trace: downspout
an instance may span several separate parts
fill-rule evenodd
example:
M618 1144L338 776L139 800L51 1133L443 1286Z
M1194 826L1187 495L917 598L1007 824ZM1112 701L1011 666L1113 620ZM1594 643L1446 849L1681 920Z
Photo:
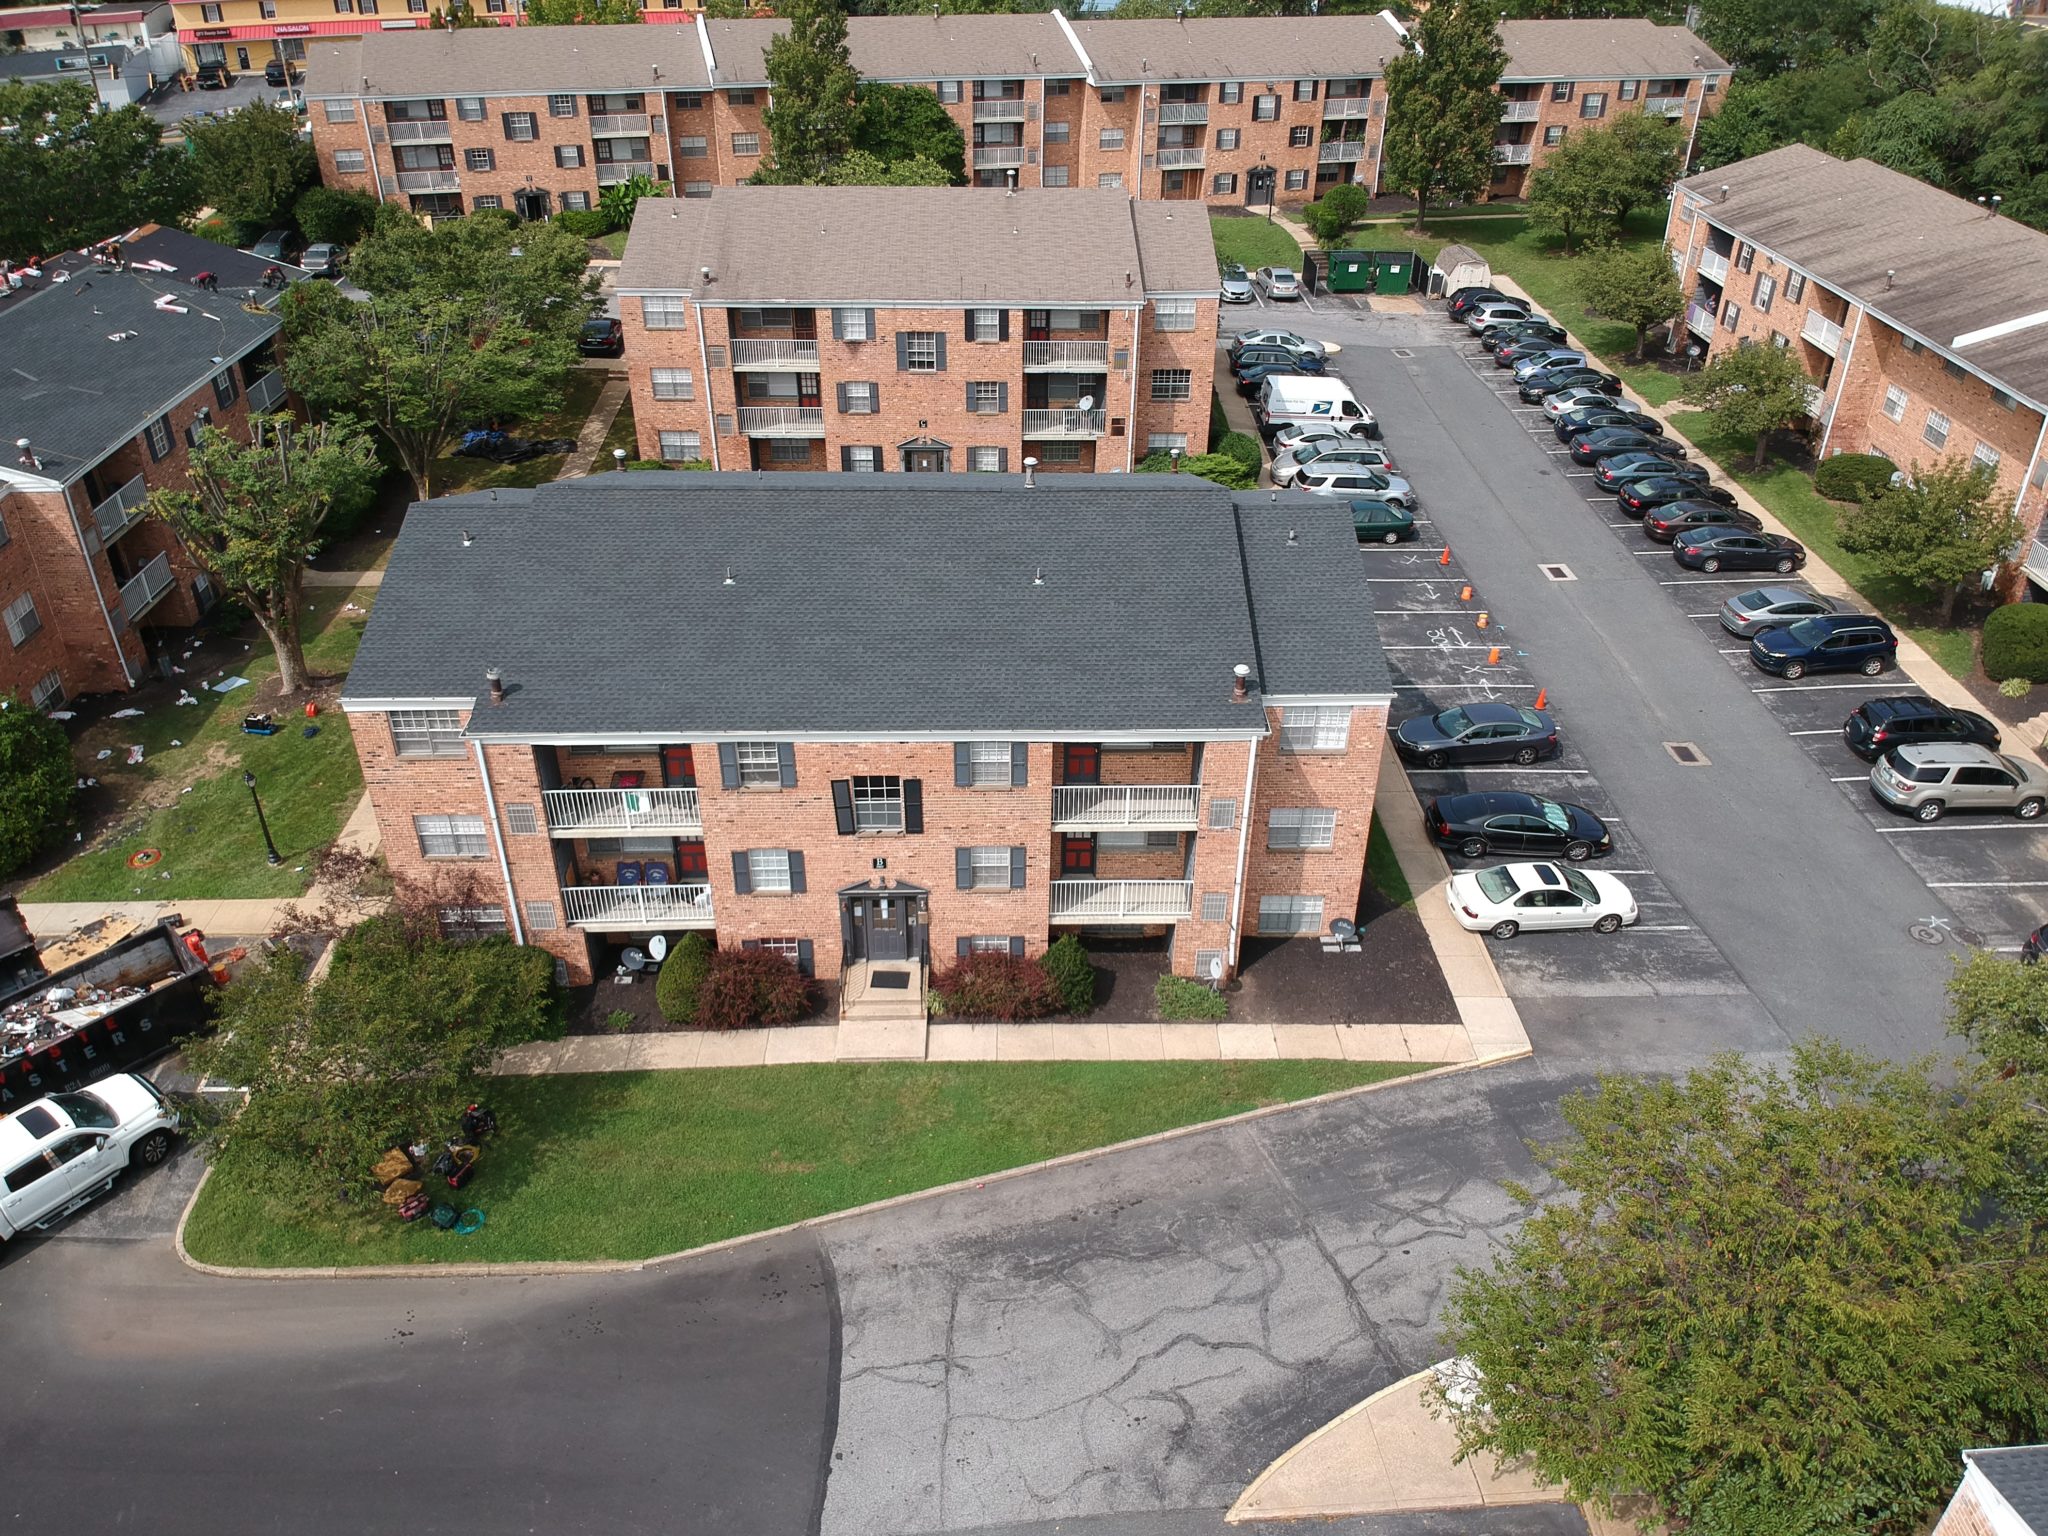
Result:
M716 421L717 416L704 334L706 306L700 301L698 305L700 365L703 373L709 432L712 454L712 466L714 471L721 469Z
M525 942L519 906L511 877L490 776L481 741L472 741L476 759L479 768L486 801L487 813L498 861L505 887L508 913L515 943L523 946Z
M1133 332L1130 361L1129 402L1127 409L1126 457L1125 472L1133 472L1137 421L1136 412L1136 384L1139 373L1139 350L1146 305L1142 305L1133 312Z
M1836 388L1834 400L1829 409L1828 420L1816 457L1816 463L1826 458L1828 442L1831 438L1833 425L1846 392L1855 347L1866 311L1859 301L1855 320L1848 345L1840 361L1841 378Z
M104 597L97 573L92 564L92 553L87 545L72 497L72 487L68 485L62 488L66 506L86 569L89 584L92 588L113 645L115 657L122 669L127 685L132 688L137 685L138 679L130 666Z
M1249 832L1253 814L1257 755L1261 741L1254 739L1247 743L1247 768L1240 820L1240 833L1232 895L1228 943L1227 967L1230 975L1235 978L1240 953Z

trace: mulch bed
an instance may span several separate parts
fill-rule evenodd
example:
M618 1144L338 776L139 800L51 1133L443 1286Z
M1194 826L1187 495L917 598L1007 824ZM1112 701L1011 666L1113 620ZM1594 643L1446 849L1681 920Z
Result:
M661 1014L656 1001L656 987L652 976L639 976L629 983L622 983L608 974L594 985L570 989L568 1034L575 1036L685 1032L694 1027L669 1022ZM813 983L814 1009L796 1023L805 1025L836 1022L838 1014L838 982L821 980ZM632 1021L626 1028L613 1028L608 1021L615 1012L629 1015Z

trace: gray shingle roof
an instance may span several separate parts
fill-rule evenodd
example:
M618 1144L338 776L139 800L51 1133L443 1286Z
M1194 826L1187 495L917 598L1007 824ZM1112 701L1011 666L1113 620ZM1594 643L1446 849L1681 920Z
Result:
M962 14L849 17L848 53L863 79L905 82L984 78L1027 78L1051 75L1082 76L1083 70L1063 30L1049 12L1017 14ZM721 85L756 85L765 83L764 54L770 40L788 29L785 21L742 19L707 22Z
M1384 64L1402 51L1402 35L1382 13L1319 17L1259 17L1075 22L1073 27L1094 66L1094 79L1104 83L1135 83L1169 79L1270 81L1278 83L1299 78L1353 78L1383 74Z
M1681 187L1703 200L1702 215L1750 242L1765 246L1810 274L2000 381L2010 391L2037 403L2048 402L2048 235L1868 160L1842 161L1805 145L1793 145L1689 178ZM1957 346L1958 338L2028 316L2044 321L2005 335Z
M634 26L471 28L452 31L425 28L366 34L351 47L324 44L308 47L306 96L359 95L380 99L445 98L451 95L531 94L705 88L709 82L696 27L680 24Z
M237 359L278 331L277 316L243 308L243 289L258 284L267 262L174 229L158 229L128 242L123 251L131 262L163 260L176 270L103 272L73 252L45 269L70 273L0 307L0 440L10 445L24 437L30 440L46 478L69 482L130 438L150 420L207 383L224 366L213 358ZM219 276L220 292L206 294L191 287L190 278L204 269ZM164 295L188 311L180 315L155 307Z
M1017 477L634 473L593 477L420 504L409 513L346 690L349 702L482 696L486 667L501 667L509 694L502 706L480 706L472 732L517 739L582 733L1121 732L1259 730L1259 715L1229 700L1232 668L1241 662L1290 691L1360 696L1388 689L1349 524L1326 507L1246 510L1244 539L1230 493L1190 477L1046 476L1028 490ZM1283 549L1274 532L1288 516L1300 518L1300 547Z
M1131 201L1128 209L1136 231L1141 267L1141 285L1150 292L1213 295L1217 294L1218 264L1206 208L1198 204L1191 208L1171 202Z
M2036 1533L2048 1533L2048 1444L1965 1451L1963 1457L1986 1477L2010 1506Z
M1215 287L1213 248L1205 214L1198 209L1170 222L1145 213L1123 193L1090 189L1023 189L1010 196L986 189L737 186L697 199L643 199L637 208L617 286L621 292L688 291L711 303L864 303L876 306L989 302L1091 305L1137 304L1146 293ZM707 288L699 274L708 265L715 279ZM1152 262L1169 281L1154 282Z
M1503 21L1498 30L1509 59L1502 78L1511 81L1595 81L1692 77L1708 73L1725 74L1732 67L1691 30L1681 26L1661 26L1643 19L1617 19Z

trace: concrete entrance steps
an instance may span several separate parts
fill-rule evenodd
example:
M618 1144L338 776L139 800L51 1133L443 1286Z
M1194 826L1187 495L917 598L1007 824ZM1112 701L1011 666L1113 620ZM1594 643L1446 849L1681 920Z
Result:
M913 962L855 962L847 967L841 991L840 1018L836 1053L839 1060L924 1060L926 1055L927 1025L923 967ZM883 978L899 980L903 985L888 986Z

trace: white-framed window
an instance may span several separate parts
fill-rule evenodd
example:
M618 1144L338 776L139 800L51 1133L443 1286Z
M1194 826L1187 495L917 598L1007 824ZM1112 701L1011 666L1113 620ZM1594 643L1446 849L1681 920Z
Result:
M522 906L527 932L553 931L559 927L556 905L552 901L540 900L527 900Z
M1268 848L1278 850L1303 849L1327 849L1333 846L1337 813L1335 809L1315 808L1274 808L1269 812Z
M1298 102L1311 102L1317 99L1317 81L1313 79L1304 79L1293 82L1293 99Z
M1154 330L1161 332L1190 332L1195 329L1197 304L1193 298L1164 298L1153 301L1155 319Z
M1047 187L1066 187L1071 185L1071 168L1065 165L1047 165L1042 169L1042 184Z
M997 308L978 308L970 311L968 318L968 340L980 342L995 342L1001 340L1002 335L1004 311Z
M1923 427L1923 440L1936 449L1941 449L1945 447L1951 427L1950 419L1943 413L1936 411L1928 411Z
M358 174L363 172L366 166L365 152L361 150L336 150L333 156L334 168L338 174Z
M1188 436L1184 433L1153 433L1147 435L1146 450L1148 455L1175 451L1186 452L1188 444Z
M146 433L153 458L160 460L170 452L173 445L173 441L167 417L160 417L149 423Z
M640 298L643 323L647 329L685 329L687 320L687 301L681 297L673 295L651 295Z
M1324 898L1319 896L1276 895L1260 897L1257 930L1262 934L1295 934L1320 933L1323 926Z
M529 142L538 139L536 115L530 112L508 112L503 115L503 130L507 140L517 142Z
M895 775L856 775L850 780L855 830L860 832L901 831L904 825L904 810L902 778Z
M1257 94L1253 101L1253 121L1258 122L1278 121L1280 109L1280 97L1276 94Z
M905 357L907 370L932 372L938 370L939 338L936 332L911 331L903 333L905 340Z
M484 818L472 815L414 815L413 820L421 854L424 858L484 858L488 851L488 841Z
M755 132L735 132L732 136L732 151L735 156L758 156L760 152L759 134Z
M857 473L880 473L879 449L871 445L847 445L843 450L846 471Z
M1042 134L1044 143L1069 143L1071 136L1071 123L1064 121L1048 121L1043 124Z
M1235 173L1218 173L1211 177L1211 195L1232 195L1237 191L1237 177Z
M1999 388L1991 387L1990 394L1994 404L2009 412L2016 412L2018 408L2018 401L2015 396Z
M1639 97L1642 82L1636 80L1623 80L1618 83L1618 100L1626 102L1636 101Z
M1241 130L1234 128L1217 130L1216 146L1219 151L1235 151L1239 146Z
M1789 350L1790 338L1784 333L1773 331L1771 335L1771 343L1774 348L1781 350Z
M770 439L769 444L769 462L775 464L793 464L809 466L813 456L813 449L809 440L801 439Z
M1722 316L1723 328L1731 332L1735 330L1740 319L1741 310L1738 304L1731 300L1725 303Z
M1203 892L1200 901L1200 912L1201 920L1207 922L1227 922L1229 910L1229 893L1221 891Z
M791 892L792 886L789 851L785 849L753 849L746 852L750 888L754 892Z
M464 169L469 172L482 173L492 172L495 167L494 151L488 148L469 148L464 151Z
M61 673L55 669L44 675L30 690L29 701L33 708L49 708L64 701L64 689Z
M970 412L976 414L1000 414L1004 406L1005 387L1001 381L970 381L968 393L968 404Z
M1151 371L1151 400L1156 401L1186 401L1191 399L1191 387L1192 373L1191 369L1156 369Z
M734 746L741 788L781 788L780 749L777 743L770 741L741 741Z
M869 330L868 311L864 308L842 308L835 311L838 321L838 333L841 340L848 342L863 342L873 339Z
M1100 88L1099 96L1102 103L1120 103L1127 99L1127 88L1122 85L1108 85Z
M461 97L456 99L457 118L462 121L476 122L486 120L486 104L482 97Z
M1921 343L1914 337L1901 335L1899 340L1902 350L1909 354L1918 354L1922 349Z
M968 952L972 954L998 954L1007 955L1012 952L1012 942L1009 935L973 935L966 938Z
M750 106L755 104L756 92L751 89L729 89L727 93L729 105L738 106Z
M1011 848L1005 845L983 845L968 849L971 889L1011 888Z
M554 118L574 118L577 114L576 97L572 94L550 94L547 99L549 115Z
M955 80L943 80L936 83L939 101L947 103L959 103L962 99L962 82Z
M1352 710L1344 706L1289 706L1282 709L1278 747L1285 753L1340 752L1347 749Z
M1290 191L1302 191L1308 188L1308 173L1306 169L1290 169L1285 174L1285 188Z
M438 910L438 924L442 937L453 940L470 939L509 933L507 915L503 906L479 906L475 907L444 907Z
M967 469L971 472L992 473L1001 471L1003 467L1001 447L973 446L967 450Z
M1575 82L1566 81L1552 83L1551 98L1552 102L1569 102L1574 99L1575 89Z
M708 198L713 195L714 183L707 181L685 181L682 185L682 194L684 198Z
M1219 83L1219 104L1237 104L1242 101L1243 87L1242 82L1231 82Z
M878 408L877 387L873 381L848 381L839 386L843 394L845 414L875 414Z
M781 955L795 965L801 963L802 954L801 941L793 937L776 937L748 941L760 949Z
M1901 422L1909 399L1907 392L1896 385L1887 387L1882 406L1882 413L1895 424Z
M572 169L581 168L584 163L584 147L579 144L566 144L554 146L554 163L559 168Z
M973 741L966 744L969 783L976 787L1010 787L1013 782L1013 753L1011 743L1004 741Z
M1587 92L1581 102L1581 118L1586 119L1598 119L1604 116L1607 100L1606 92Z
M1048 441L1032 444L1033 452L1042 464L1079 463L1083 457L1083 443L1076 441Z
M2001 461L2001 456L1998 450L1987 443L1980 442L1973 451L1973 461L1975 465L1995 471Z
M1141 829L1116 829L1096 832L1095 839L1098 851L1127 851L1164 850L1177 848L1180 834L1172 831Z
M1122 150L1125 145L1125 136L1123 128L1105 128L1099 131L1098 146L1099 150L1112 151Z
M40 630L42 624L31 593L24 593L5 607L4 620L10 638L15 646L19 647Z
M1789 272L1785 282L1785 295L1789 303L1798 303L1802 301L1807 281L1805 275L1797 272Z
M343 101L327 101L322 103L323 119L330 123L351 122L356 119L355 103Z
M658 438L660 456L664 462L690 462L699 460L703 457L700 433L693 431L659 431Z
M393 710L389 716L396 756L403 757L454 758L464 756L461 712L453 709Z
M707 137L703 135L683 135L676 138L678 158L684 159L699 158L707 158L709 154Z
M1313 141L1313 129L1308 125L1295 125L1289 129L1289 148L1302 148L1309 147Z
M1550 125L1545 128L1543 142L1546 147L1554 147L1563 143L1567 133L1567 127L1563 125Z
M675 95L672 99L675 109L691 111L703 109L706 97L700 92L683 92Z
M1757 310L1762 313L1768 313L1776 293L1777 283L1776 278L1769 274L1758 274L1754 285L1753 302Z
M561 194L564 211L588 211L590 207L590 194L582 191L566 191Z
M694 398L693 374L689 369L656 367L651 370L651 384L653 397L658 400L675 400L686 401Z
M1121 173L1099 173L1097 183L1098 189L1107 190L1123 190L1123 179Z

